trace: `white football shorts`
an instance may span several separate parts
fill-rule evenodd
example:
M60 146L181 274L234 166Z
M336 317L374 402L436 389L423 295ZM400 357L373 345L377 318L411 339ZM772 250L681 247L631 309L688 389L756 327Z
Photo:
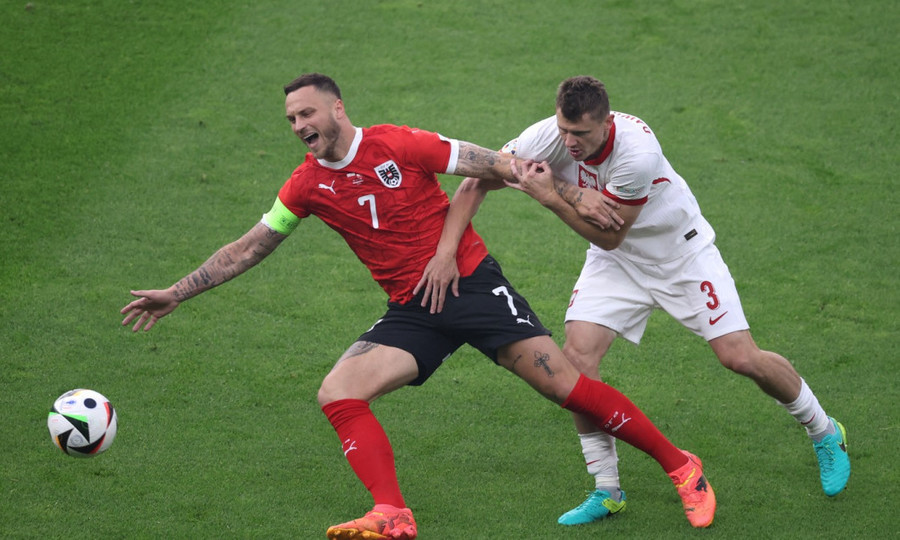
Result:
M583 269L574 287L566 315L566 321L587 321L608 327L630 342L639 344L653 309L661 308L694 333L708 341L732 332L749 329L735 284L729 270L716 246L711 243L696 252L670 262L657 265L637 264L612 251L589 249Z

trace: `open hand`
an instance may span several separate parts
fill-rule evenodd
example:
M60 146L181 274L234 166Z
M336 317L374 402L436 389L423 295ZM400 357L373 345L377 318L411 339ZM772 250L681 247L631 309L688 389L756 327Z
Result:
M421 304L422 308L430 305L430 314L441 312L446 297L448 286L454 296L459 297L458 286L460 275L456 261L455 254L451 256L443 256L436 254L427 264L422 277L412 293L416 295L424 286L424 292Z
M169 290L134 290L129 292L138 298L121 309L120 313L126 315L122 322L123 326L128 325L132 320L137 320L132 329L133 333L139 331L142 325L144 331L149 331L159 319L173 311L180 304Z

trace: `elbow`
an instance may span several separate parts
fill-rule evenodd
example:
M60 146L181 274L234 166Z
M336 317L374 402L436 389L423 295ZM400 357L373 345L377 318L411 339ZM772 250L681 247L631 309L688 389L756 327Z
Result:
M594 245L605 251L611 251L617 249L621 244L625 236L601 234L603 235L595 235L589 239Z
M619 247L620 242L601 241L602 242L593 242L595 245L605 251L611 251Z

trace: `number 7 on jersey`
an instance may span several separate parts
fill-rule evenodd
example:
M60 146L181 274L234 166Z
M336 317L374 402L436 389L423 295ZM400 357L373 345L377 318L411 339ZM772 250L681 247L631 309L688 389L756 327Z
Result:
M378 230L379 224L374 194L368 194L358 198L358 204L363 207L366 203L370 203L370 211L372 220L373 228Z

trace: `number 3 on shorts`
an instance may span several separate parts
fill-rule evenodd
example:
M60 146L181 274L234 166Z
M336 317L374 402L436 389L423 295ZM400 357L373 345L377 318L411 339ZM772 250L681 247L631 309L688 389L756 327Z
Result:
M715 289L710 281L703 281L700 285L701 291L707 294L710 299L710 301L706 303L707 307L711 310L715 310L719 305L719 300L716 294Z

